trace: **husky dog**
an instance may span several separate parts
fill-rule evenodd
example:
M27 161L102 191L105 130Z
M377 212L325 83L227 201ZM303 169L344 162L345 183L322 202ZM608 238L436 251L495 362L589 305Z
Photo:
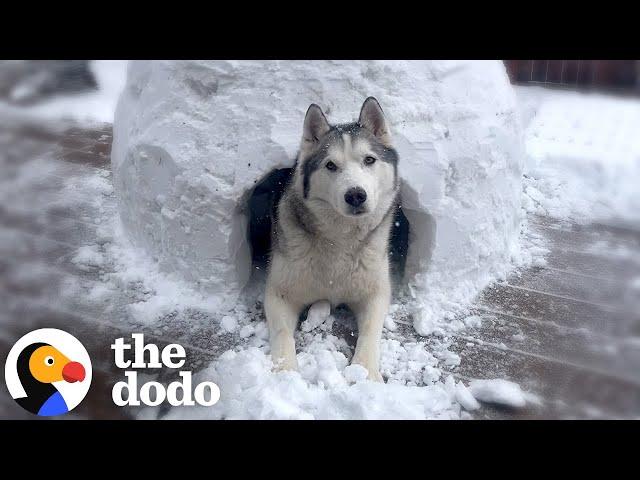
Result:
M304 307L325 299L333 306L346 304L356 316L359 334L353 360L367 369L370 380L383 381L379 369L379 346L383 324L391 298L391 283L388 251L391 225L399 199L398 156L392 145L390 132L381 107L375 98L370 97L363 103L358 122L333 126L329 124L320 107L314 104L307 109L299 153L291 179L277 205L272 236L272 248L267 281L264 306L269 329L272 358L277 369L291 370L297 368L294 331Z

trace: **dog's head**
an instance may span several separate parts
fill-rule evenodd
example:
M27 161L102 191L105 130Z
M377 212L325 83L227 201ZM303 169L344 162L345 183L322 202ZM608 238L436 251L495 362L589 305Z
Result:
M376 98L368 97L362 106L358 122L333 126L329 124L320 107L312 103L307 111L304 122L303 133L298 161L299 175L304 200L308 203L329 204L338 213L346 217L363 217L382 209L386 211L393 200L398 186L397 170L398 156L392 145L390 132L383 112Z

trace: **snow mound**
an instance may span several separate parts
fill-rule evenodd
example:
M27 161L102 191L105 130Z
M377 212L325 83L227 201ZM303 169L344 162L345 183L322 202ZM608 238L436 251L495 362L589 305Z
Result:
M514 94L501 61L146 61L132 62L115 117L112 165L122 221L133 241L154 256L165 271L176 271L214 296L221 305L233 305L251 274L251 253L247 230L247 203L254 185L275 169L292 167L300 139L303 118L309 103L319 103L333 124L355 120L365 97L377 96L393 129L394 142L399 153L404 213L411 224L406 276L416 303L415 328L424 335L433 332L439 319L472 299L489 281L506 273L511 263L521 255L518 240L521 218L521 177L525 152Z
M163 418L171 419L366 419L461 419L460 407L455 403L455 396L442 383L421 387L378 383L364 379L360 371L347 366L347 360L342 353L321 349L311 354L299 355L300 372L285 372L273 373L270 358L257 348L249 348L239 352L227 351L210 367L197 374L193 381L214 380L221 390L220 401L212 407L174 408ZM340 369L345 369L345 374L340 373Z
M485 380L473 380L470 384L469 389L471 393L477 400L488 403L492 403L515 408L523 408L527 403L527 397L518 384L502 379L489 379Z

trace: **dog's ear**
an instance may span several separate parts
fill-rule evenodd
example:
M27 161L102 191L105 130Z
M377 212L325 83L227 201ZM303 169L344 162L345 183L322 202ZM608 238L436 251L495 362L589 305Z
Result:
M303 133L301 145L301 152L308 152L313 149L322 137L330 130L330 126L324 114L319 106L315 104L311 104L308 109L305 116L303 128Z
M358 123L364 128L368 130L382 143L387 146L391 146L392 141L389 129L383 112L377 99L373 97L368 97L363 104L361 109Z

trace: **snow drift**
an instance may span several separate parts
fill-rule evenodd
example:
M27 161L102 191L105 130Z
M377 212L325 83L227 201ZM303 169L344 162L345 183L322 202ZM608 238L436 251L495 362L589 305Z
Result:
M135 243L152 254L164 270L177 271L218 298L221 306L234 303L251 274L251 251L247 231L247 206L253 187L275 169L292 167L299 143L304 115L309 103L319 103L333 124L355 120L364 99L372 94L379 100L391 125L399 156L404 211L411 225L405 278L423 307L414 322L419 333L430 333L434 316L441 315L445 304L469 299L489 281L502 273L518 251L524 146L513 90L500 61L133 61L115 116L112 164L122 223Z
M629 228L640 228L640 196L637 191L640 180L640 137L637 133L640 122L640 99L593 93L561 91L526 86L517 88L517 94L523 116L525 143L528 155L525 170L524 200L526 209L533 213L582 222L595 221L625 225Z

